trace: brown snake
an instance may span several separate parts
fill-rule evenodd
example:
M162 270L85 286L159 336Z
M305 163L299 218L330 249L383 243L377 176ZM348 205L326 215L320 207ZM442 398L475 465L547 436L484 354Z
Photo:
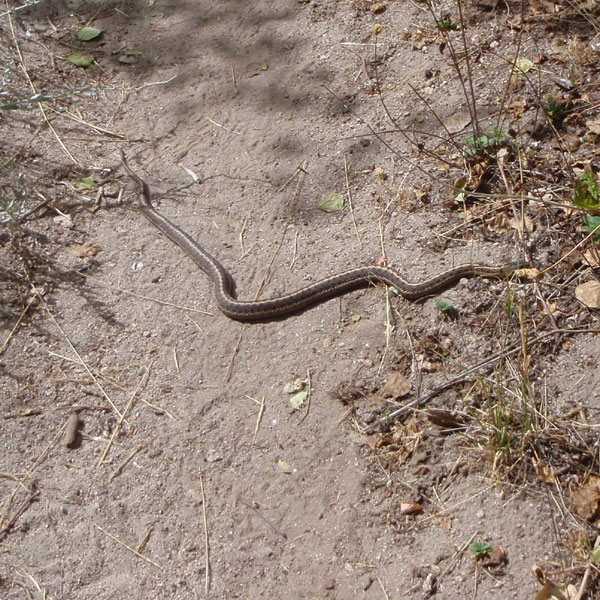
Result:
M143 215L167 237L184 251L213 281L218 308L229 318L240 321L265 321L279 319L301 311L326 300L353 290L383 283L396 289L401 296L412 301L437 293L451 286L464 277L495 277L506 278L525 265L524 261L516 261L500 266L492 266L470 263L455 266L424 281L416 283L408 281L396 270L387 266L375 265L355 268L327 277L296 291L266 300L242 301L235 297L235 283L226 268L185 232L159 213L152 204L148 184L129 167L123 152L121 153L123 166L138 186L138 202Z

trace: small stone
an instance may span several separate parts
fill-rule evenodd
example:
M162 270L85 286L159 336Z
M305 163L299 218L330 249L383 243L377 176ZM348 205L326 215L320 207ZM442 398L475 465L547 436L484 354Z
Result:
M329 578L324 581L324 582L323 586L325 590L332 590L335 588L336 582L334 578Z

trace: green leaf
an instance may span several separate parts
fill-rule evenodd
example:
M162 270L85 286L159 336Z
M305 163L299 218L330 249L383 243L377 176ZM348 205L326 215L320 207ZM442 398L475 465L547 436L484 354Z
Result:
M77 52L69 56L69 61L76 66L80 67L85 68L91 65L95 60L93 55L81 53Z
M75 189L79 191L85 191L94 190L98 187L96 182L93 177L89 176L87 177L83 177L76 180L72 181L72 184Z
M284 392L290 396L290 403L295 410L301 409L308 397L309 392L308 385L309 382L307 378L305 379L299 378L294 381L289 383L284 386Z
M303 406L307 399L308 395L308 390L301 390L290 395L289 401L291 405L294 410L299 410Z
M596 231L593 237L594 241L598 241L600 238L600 229L597 230L597 228L600 228L600 216L586 216L584 220L584 230L589 233L592 233L595 229Z
M483 557L489 553L493 549L490 545L483 541L475 541L469 545L469 550L473 558L479 558Z
M590 554L590 560L597 565L600 565L600 546L595 546L592 550Z
M150 8L154 6L155 2L155 0L147 0L147 4Z
M137 50L129 50L125 52L126 57L127 56L141 56L142 54L142 52Z
M92 40L96 38L102 34L102 30L94 27L87 26L82 28L78 31L77 36L80 40L84 41L88 41Z
M598 189L597 184L593 175L589 173L585 173L575 181L572 193L572 200L575 205L586 210L597 210L599 207L598 199L599 201Z
M450 312L455 310L453 305L448 301L440 297L435 297L434 300L435 306L436 304L437 309L443 312Z
M520 73L525 74L530 70L534 68L534 64L531 60L524 57L519 57L515 62L515 67Z
M318 205L319 209L325 212L336 212L342 210L344 206L344 198L340 193L332 192L324 195Z

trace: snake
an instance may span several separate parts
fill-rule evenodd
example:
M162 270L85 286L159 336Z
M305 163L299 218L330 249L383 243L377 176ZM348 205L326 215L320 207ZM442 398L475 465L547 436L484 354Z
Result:
M410 282L397 269L379 264L354 268L326 277L290 293L268 299L248 300L237 300L235 282L226 268L187 233L158 212L152 204L150 189L147 183L130 168L123 151L121 155L123 166L138 188L138 203L143 216L165 236L188 255L192 260L213 281L217 306L225 316L236 321L247 322L273 321L296 314L327 300L357 289L384 284L391 287L407 300L414 301L433 295L456 284L460 279L470 277L507 278L526 265L523 261L519 260L496 266L473 263L458 264L421 282Z

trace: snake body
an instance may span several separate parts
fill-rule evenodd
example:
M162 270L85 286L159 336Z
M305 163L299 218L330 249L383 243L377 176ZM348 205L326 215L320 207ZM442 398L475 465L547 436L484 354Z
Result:
M276 320L302 311L333 297L341 295L353 290L383 283L396 289L401 296L412 301L437 293L451 286L464 277L493 277L506 278L525 265L522 261L516 261L500 266L490 266L472 263L457 265L424 281L416 283L408 281L395 269L387 266L376 265L353 268L320 280L296 291L269 299L250 301L238 300L235 295L235 282L222 264L202 247L188 234L159 213L152 204L149 185L130 168L122 153L122 163L128 173L138 186L138 201L142 214L163 234L184 251L200 269L210 277L214 284L216 299L219 309L229 318L240 321L249 322Z

